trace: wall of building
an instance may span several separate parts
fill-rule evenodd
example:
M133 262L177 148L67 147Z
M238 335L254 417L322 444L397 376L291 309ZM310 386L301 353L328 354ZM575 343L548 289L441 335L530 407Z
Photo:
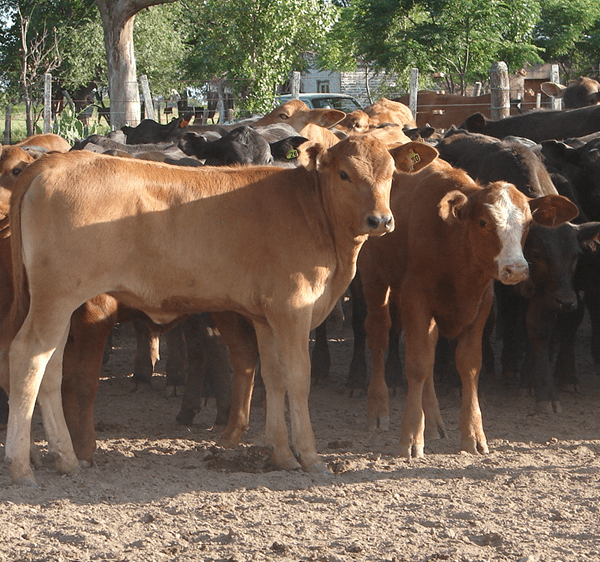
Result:
M304 93L321 92L328 92L349 94L355 97L363 107L370 104L365 81L365 75L364 68L359 68L358 71L338 73L313 69L301 73L301 84L300 91ZM395 82L394 78L384 74L376 74L369 72L369 87L374 102L383 96L382 92L386 92L391 88L395 88Z

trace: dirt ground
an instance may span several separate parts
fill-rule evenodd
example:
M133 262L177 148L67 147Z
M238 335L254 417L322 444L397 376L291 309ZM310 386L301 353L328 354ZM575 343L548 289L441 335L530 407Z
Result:
M533 400L495 378L481 382L484 422L491 453L482 457L458 453L459 399L455 391L438 390L449 438L426 443L426 458L410 463L396 456L404 394L392 396L391 431L371 434L366 429L366 396L348 396L344 387L352 346L349 328L332 335L333 368L330 380L311 390L311 413L318 449L332 472L328 476L270 470L266 448L262 447L263 407L258 397L253 404L251 428L238 450L225 451L214 446L218 436L211 427L215 414L214 402L209 402L190 428L175 424L181 398L166 396L163 355L151 387L132 392L132 331L124 325L115 339L113 354L104 369L96 410L98 447L95 466L74 477L58 476L49 461L35 472L40 488L24 489L12 485L7 467L0 468L0 562L53 562L108 561L131 562L178 561L307 561L330 562L371 561L418 562L425 561L480 562L495 561L541 562L600 561L600 379L593 374L587 328L581 330L578 358L581 392L562 394L563 414L535 415ZM45 444L40 419L36 417L33 431L42 448ZM0 439L3 444L7 433L1 428Z

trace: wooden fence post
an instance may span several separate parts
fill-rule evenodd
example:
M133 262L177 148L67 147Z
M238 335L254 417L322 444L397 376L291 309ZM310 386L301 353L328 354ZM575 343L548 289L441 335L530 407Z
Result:
M293 70L290 85L291 95L292 99L299 99L300 87L300 72Z
M44 96L43 119L43 133L46 134L51 132L52 126L52 75L49 73L44 73Z
M152 120L155 120L155 115L153 101L151 96L149 84L148 80L147 75L140 75L140 81L145 111L145 117Z
M11 107L9 104L6 108L5 121L4 140L4 144L11 144Z
M558 84L560 81L559 70L559 66L556 64L551 65L550 78L550 82ZM551 95L551 110L558 110L562 109L562 98L558 98Z
M490 73L491 109L491 116L492 120L498 120L506 117L510 115L510 91L508 69L506 63L502 61L498 61L491 66Z
M417 117L418 103L418 86L419 70L416 68L411 68L410 76L409 95L409 107L412 113L416 122Z

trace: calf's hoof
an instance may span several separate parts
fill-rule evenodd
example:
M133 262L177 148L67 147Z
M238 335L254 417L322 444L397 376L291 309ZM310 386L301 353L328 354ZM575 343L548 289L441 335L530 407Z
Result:
M426 422L425 433L425 440L447 439L447 434L445 428L442 422L436 422L436 423L429 425Z
M75 476L80 473L82 468L78 460L75 465L65 462L62 458L57 458L55 465L55 467L58 472L67 476Z
M389 416L374 415L367 418L367 424L368 430L372 432L377 430L384 431L389 431L390 423Z
M33 475L17 478L13 478L13 482L16 486L23 487L34 488L38 488L39 486L36 481L35 477Z
M486 440L473 440L472 439L461 441L460 450L474 455L483 454L489 454L489 449Z
M282 461L278 461L274 459L273 461L276 467L281 470L290 471L301 470L301 465L294 456L289 458Z
M400 443L400 449L399 454L408 460L422 458L424 458L424 443L412 443L406 444Z
M184 409L182 408L175 418L178 424L186 426L192 426L194 418L198 410L192 409Z
M316 463L306 467L304 467L304 471L308 473L315 474L329 474L331 473L325 463L324 463L320 461Z
M18 469L10 458L5 458L5 464L10 467L12 481L16 486L25 487L38 487L37 483L30 466L23 469Z
M540 401L536 403L536 411L541 414L547 414L562 413L562 408L560 402L557 400L550 400L546 401Z

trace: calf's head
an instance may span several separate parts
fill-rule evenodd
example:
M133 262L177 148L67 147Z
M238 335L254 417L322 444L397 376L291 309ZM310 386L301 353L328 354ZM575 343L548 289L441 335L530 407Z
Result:
M0 146L0 198L8 200L20 173L32 162L45 153L44 149L37 147L24 147L13 145Z
M528 278L529 268L522 249L532 220L546 226L559 225L577 216L577 207L567 199L559 195L551 195L530 199L516 189L514 185L503 182L494 182L468 196L460 191L450 191L442 200L439 207L440 216L446 221L464 221L470 247L480 266L489 273L491 277L510 285L518 283Z
M309 147L307 168L317 170L326 212L337 228L345 229L354 238L365 236L379 236L394 230L394 221L390 207L390 194L394 172L413 173L423 168L437 157L437 151L431 146L418 142L412 142L392 147L387 146L377 139L368 136L346 139L325 151L321 145Z
M530 265L530 279L516 286L517 292L526 297L540 299L547 308L568 313L577 307L577 295L574 285L575 272L581 256L595 256L600 245L600 222L587 222L580 225L566 223L553 228L532 224L524 248L524 254Z

